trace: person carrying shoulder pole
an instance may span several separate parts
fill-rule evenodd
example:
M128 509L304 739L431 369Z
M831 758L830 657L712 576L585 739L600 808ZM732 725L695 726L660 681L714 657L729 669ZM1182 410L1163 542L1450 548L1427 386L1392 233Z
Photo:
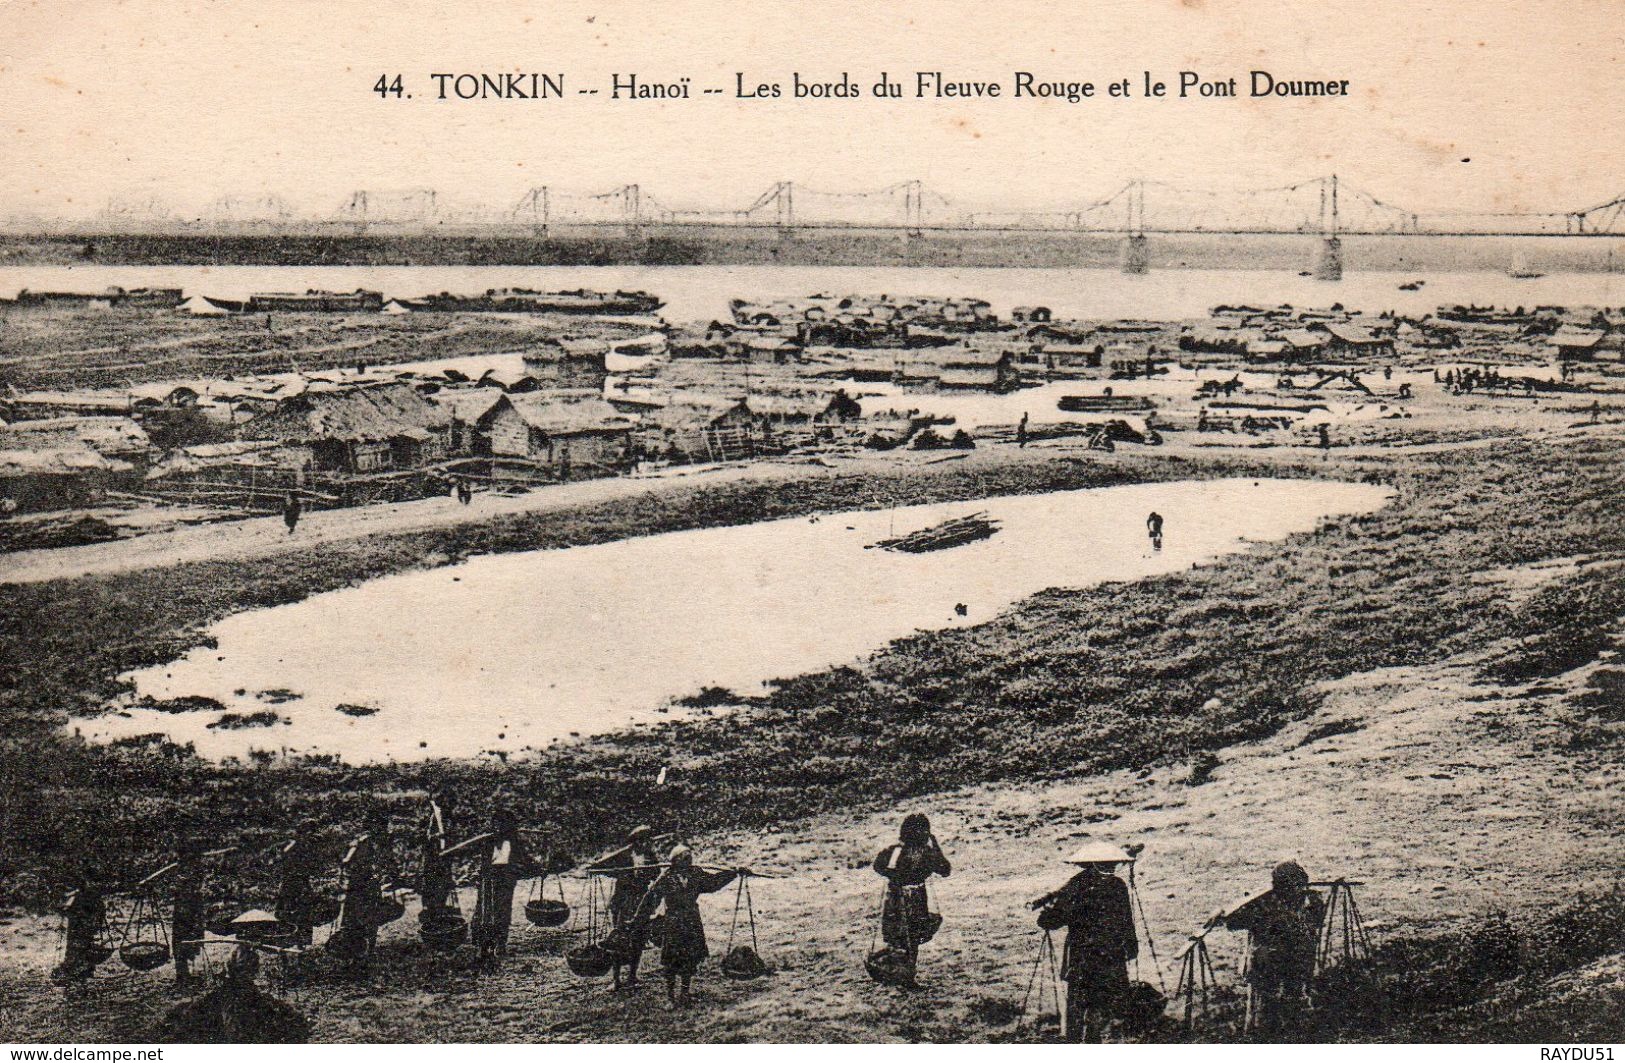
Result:
M639 967L648 932L647 922L638 922L636 916L646 892L660 874L659 858L655 852L653 830L645 825L639 825L630 832L627 845L588 865L588 871L613 877L615 883L608 906L613 928L624 945L624 952L617 952L613 970L612 991L636 987Z
M1138 956L1138 943L1128 885L1113 872L1116 866L1131 859L1123 849L1106 843L1089 843L1068 856L1065 862L1079 866L1079 872L1061 888L1032 902L1030 907L1039 911L1038 924L1045 931L1065 928L1061 976L1068 985L1063 1034L1067 1042L1100 1043L1107 1023L1118 1015L1129 988L1127 963Z
M422 847L421 875L419 889L423 912L433 912L445 908L454 886L452 861L445 855L451 822L457 807L456 793L448 787L442 787L431 793L420 836Z
M312 944L314 928L317 922L316 902L313 881L318 872L318 824L313 820L306 820L294 837L280 846L279 884L275 904L275 914L278 920L291 928L295 945L308 947Z
M699 895L718 892L747 871L742 868L711 871L695 866L692 852L687 845L678 845L670 851L666 868L647 890L633 918L634 922L645 926L653 918L656 908L664 905L666 924L661 956L669 1003L674 1009L689 1006L692 976L709 952L698 902Z
M953 869L933 833L928 818L922 813L911 813L902 820L898 842L881 850L873 860L873 869L888 882L882 911L881 932L887 947L901 963L904 978L909 985L914 982L920 942L930 936L925 930L932 921L925 885L931 875L950 876Z
M1295 861L1286 861L1273 868L1271 889L1227 911L1216 912L1209 925L1249 933L1248 981L1252 999L1253 1032L1261 1041L1291 1040L1297 1035L1308 1004L1309 985L1314 973L1317 940L1325 917L1325 902L1310 886L1309 876Z
M184 988L192 983L190 964L200 951L200 946L187 943L200 941L204 936L205 926L203 892L203 846L198 839L189 836L179 840L172 882L172 912L171 945L176 985Z
M510 809L500 808L493 814L490 832L481 845L478 890L473 931L473 938L480 958L487 960L506 955L512 922L512 903L518 880L538 874L541 869L532 859L520 834L516 817Z

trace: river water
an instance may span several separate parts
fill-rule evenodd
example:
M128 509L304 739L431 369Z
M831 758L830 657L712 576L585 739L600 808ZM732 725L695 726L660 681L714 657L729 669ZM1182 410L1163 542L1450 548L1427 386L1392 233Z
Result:
M857 659L915 630L985 622L1014 602L1049 587L1078 587L1183 570L1256 542L1314 529L1321 517L1378 509L1390 497L1387 488L1330 482L1228 480L1137 485L821 516L649 536L592 546L478 557L458 566L391 576L289 605L234 614L210 630L218 645L128 676L141 696L212 696L233 712L273 711L287 722L241 730L215 728L218 710L173 714L134 708L80 726L98 741L159 731L216 759L262 750L337 754L354 763L521 752L569 738L646 724L670 710L670 701L714 685L745 695L762 693L766 681ZM866 548L870 543L982 509L1004 522L1001 532L982 542L920 556ZM1152 551L1143 524L1152 509L1166 517L1165 547ZM336 710L342 703L378 710L354 717Z
M1496 271L1396 273L1351 269L1340 282L1324 282L1283 271L1251 270L1157 269L1139 276L1104 269L772 266L544 267L500 266L86 266L0 266L0 296L11 296L19 289L93 291L108 287L179 286L188 293L239 299L257 291L366 288L405 298L438 292L473 293L495 287L645 289L665 300L668 321L693 321L727 317L730 298L763 300L825 292L952 295L986 298L1002 316L1018 305L1049 305L1058 317L1180 319L1202 316L1216 304L1327 306L1335 302L1373 314L1388 310L1419 316L1443 304L1545 305L1614 305L1625 301L1625 273L1556 273L1536 279L1515 279ZM1397 285L1414 279L1427 282L1417 291L1400 291Z

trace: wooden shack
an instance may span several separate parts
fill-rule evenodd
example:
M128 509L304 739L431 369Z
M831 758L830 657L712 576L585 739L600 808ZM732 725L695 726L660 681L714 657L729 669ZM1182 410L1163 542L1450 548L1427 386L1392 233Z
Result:
M392 382L348 387L314 388L283 400L249 420L241 429L241 438L275 440L309 449L311 467L317 471L362 474L414 468L445 458L450 451L451 414L403 382Z
M477 429L486 437L493 462L492 476L502 478L506 470L519 479L533 472L561 480L608 474L625 466L630 460L634 423L600 398L563 398L544 394L504 395L477 421Z
M601 389L608 374L605 357L613 350L611 343L591 337L549 337L538 342L523 353L524 374L533 378L543 387Z
M663 406L645 411L641 416L638 437L639 448L645 455L674 461L712 461L737 460L754 456L758 432L758 416L743 399L675 392Z

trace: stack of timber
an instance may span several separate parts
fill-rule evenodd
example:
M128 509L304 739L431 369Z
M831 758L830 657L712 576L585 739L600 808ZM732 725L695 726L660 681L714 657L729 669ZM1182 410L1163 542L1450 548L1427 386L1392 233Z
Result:
M905 536L883 540L870 545L901 552L920 553L946 549L989 538L999 530L999 522L984 511L969 516L951 519Z

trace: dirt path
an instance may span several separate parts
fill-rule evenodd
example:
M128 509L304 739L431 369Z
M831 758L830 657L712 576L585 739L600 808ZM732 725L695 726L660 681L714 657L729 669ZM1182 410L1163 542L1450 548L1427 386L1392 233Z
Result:
M695 467L687 472L661 476L610 478L555 485L517 495L478 493L467 507L446 496L399 503L305 512L291 536L278 515L189 526L102 543L0 554L0 583L28 583L173 565L200 560L242 559L309 550L322 544L377 535L481 523L500 516L551 511L646 495L693 483L718 484L752 480L782 480L816 473L816 466L777 462Z
M922 956L923 991L912 993L874 986L860 967L872 938L880 881L866 866L871 853L890 840L903 810L831 814L768 834L701 838L696 847L704 860L789 871L793 878L754 883L763 952L780 970L760 983L729 983L709 963L698 978L695 1009L669 1013L657 984L623 996L570 976L559 957L573 936L520 926L516 954L497 973L476 973L466 955L450 960L426 957L406 935L412 915L390 928L388 957L370 992L323 982L304 993L321 1040L1032 1040L1048 1033L1015 1015L1040 940L1024 902L1065 880L1061 855L1085 836L1146 844L1137 879L1166 980L1176 978L1171 956L1209 911L1267 884L1270 865L1292 856L1317 877L1342 875L1367 881L1360 900L1375 935L1475 918L1495 908L1531 914L1584 888L1618 883L1617 839L1625 818L1625 767L1615 757L1572 751L1566 693L1584 682L1584 671L1532 688L1496 689L1476 681L1476 662L1459 660L1353 676L1327 685L1323 711L1264 741L1230 749L1205 784L1188 786L1188 765L1057 783L974 788L922 800L956 869L935 891L948 922ZM44 923L27 919L1 929L0 1010L22 1038L129 1038L169 1001L157 978L138 976L98 984L83 1007L63 1008L61 993L43 985L53 939ZM714 954L720 956L727 937L732 891L710 898L705 910ZM1223 978L1232 979L1240 942L1227 937L1212 944ZM1156 981L1146 949L1140 976Z

